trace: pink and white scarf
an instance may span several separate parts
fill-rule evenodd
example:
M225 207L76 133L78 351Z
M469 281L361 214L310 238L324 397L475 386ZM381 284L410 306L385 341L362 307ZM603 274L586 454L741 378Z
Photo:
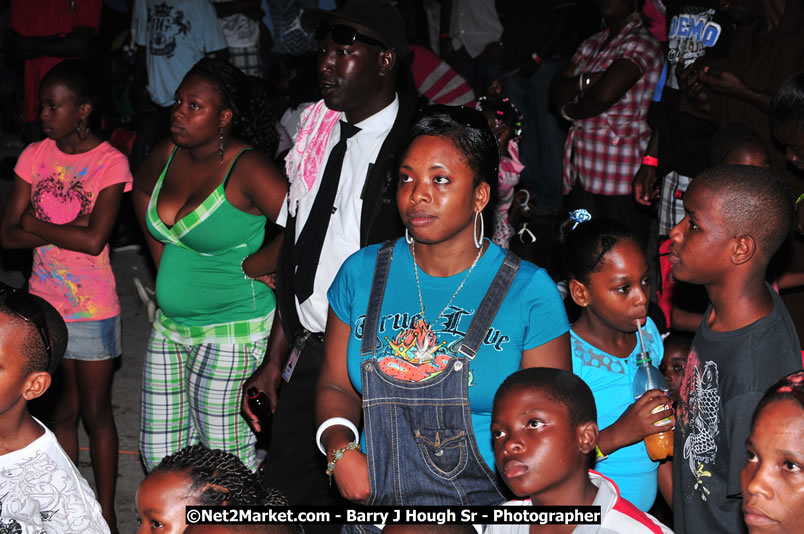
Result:
M288 209L290 216L295 216L299 200L310 192L319 176L319 166L325 163L324 155L332 132L340 118L341 112L331 110L325 106L322 100L306 109L301 116L299 129L295 144L291 149L286 157L285 166L290 185L288 195Z

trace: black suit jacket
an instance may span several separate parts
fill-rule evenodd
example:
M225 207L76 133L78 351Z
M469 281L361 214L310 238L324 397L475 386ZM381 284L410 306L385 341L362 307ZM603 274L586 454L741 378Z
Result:
M414 112L414 101L399 94L399 109L393 126L382 145L375 163L369 172L364 188L360 227L360 247L400 237L405 231L397 210L395 195L396 191L397 159L406 139ZM286 337L291 343L301 327L295 305L295 290L294 286L295 268L293 263L296 227L295 217L289 217L284 232L284 239L277 268L277 308Z

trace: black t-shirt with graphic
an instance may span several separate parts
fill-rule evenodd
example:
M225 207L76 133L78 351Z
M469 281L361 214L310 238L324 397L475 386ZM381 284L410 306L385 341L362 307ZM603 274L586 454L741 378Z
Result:
M768 285L775 306L771 314L743 328L729 332L713 332L707 325L712 309L708 309L693 341L681 386L676 416L673 470L674 531L678 534L706 532L736 534L745 532L740 497L740 471L745 461L745 442L750 432L751 417L759 400L767 389L782 377L803 367L799 340L794 326L780 296Z

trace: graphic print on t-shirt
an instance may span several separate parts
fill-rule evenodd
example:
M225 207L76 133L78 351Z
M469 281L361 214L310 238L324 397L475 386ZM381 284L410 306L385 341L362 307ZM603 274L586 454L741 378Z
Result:
M173 57L176 49L176 36L180 34L186 35L191 29L191 22L187 20L183 10L176 10L165 2L148 7L148 33L150 37L149 50L153 56L160 56Z
M38 219L55 224L65 224L71 222L81 215L89 211L92 201L92 194L84 189L80 179L87 175L87 167L77 172L70 167L56 167L56 173L46 177L37 182L32 192L32 203Z
M679 403L677 417L684 440L683 449L683 458L688 461L688 465L696 481L694 488L705 502L710 492L707 488L707 478L711 476L711 467L714 463L717 451L717 440L719 432L719 413L720 397L718 367L714 361L708 361L702 366L694 346L689 355L681 387L680 396L683 401Z
M438 376L448 365L453 358L460 357L458 351L475 312L452 305L431 325L427 325L418 313L411 316L406 313L387 314L381 317L375 355L376 361L385 374L396 379L413 382L422 382ZM502 346L510 340L508 336L491 326L483 341L484 345L492 347L497 351L503 351ZM358 328L354 329L354 334L357 339L362 339L364 316L358 319ZM469 386L473 385L473 373L469 372Z

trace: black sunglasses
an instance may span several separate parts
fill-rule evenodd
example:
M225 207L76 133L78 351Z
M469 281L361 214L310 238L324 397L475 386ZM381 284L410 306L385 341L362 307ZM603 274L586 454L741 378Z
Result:
M4 283L0 282L0 294L3 298L3 301L10 311L25 321L34 324L38 331L45 346L48 356L46 368L49 370L52 359L52 347L44 311L40 303L28 293Z
M356 41L360 41L364 43L378 46L385 50L389 47L380 41L360 33L355 28L342 24L335 24L331 25L326 23L320 23L316 30L315 37L318 40L325 40L328 33L334 43L342 45L352 45Z

